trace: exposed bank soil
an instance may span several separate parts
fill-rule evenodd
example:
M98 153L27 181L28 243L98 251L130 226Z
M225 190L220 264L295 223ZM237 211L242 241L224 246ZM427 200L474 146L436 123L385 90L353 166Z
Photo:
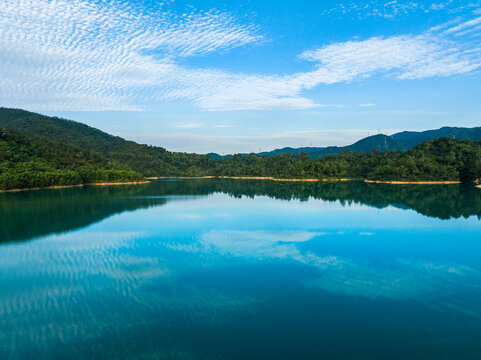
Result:
M129 185L146 184L151 182L149 181L138 181L134 182L105 182L97 183L85 184L83 185L100 186L104 186L123 185Z
M305 179L295 178L283 178L246 176L205 176L201 177L151 177L145 178L150 180L159 179L210 179L215 178L228 179L251 180L269 180L273 181L294 182L316 182L339 181L353 181L354 179L343 178L335 179L323 179L309 178ZM364 180L364 182L369 183L392 184L458 184L462 182L458 181L388 181L368 180Z
M149 180L168 179L211 179L216 177L214 176L209 176L195 177L177 176L168 176L166 177L147 177L144 179Z
M214 178L227 179L252 180L269 180L273 181L294 182L308 182L331 181L350 181L353 179L321 179L309 178L305 179L295 178L278 178L270 177L240 176L205 176L201 177L151 177L145 178L149 180L162 179L210 179Z
M364 182L371 183L393 184L459 184L462 182L458 181L384 181L368 180L364 180Z

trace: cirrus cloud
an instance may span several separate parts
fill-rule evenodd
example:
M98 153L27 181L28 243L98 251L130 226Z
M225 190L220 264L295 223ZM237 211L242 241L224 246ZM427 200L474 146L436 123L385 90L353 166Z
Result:
M0 97L3 106L22 107L37 110L137 110L149 108L155 104L175 100L187 101L207 111L242 110L296 109L313 108L323 106L306 95L306 91L322 85L353 82L376 76L387 79L408 80L451 76L473 72L481 66L481 45L479 39L479 18L459 20L452 24L438 27L417 35L410 34L388 37L379 36L361 40L341 42L302 52L299 59L312 62L313 70L291 74L272 75L235 73L213 68L194 68L183 65L181 59L189 57L204 56L248 45L257 45L266 41L257 25L243 24L229 14L215 10L178 15L161 6L154 9L115 1L57 0L6 0L0 8L0 74L2 78Z

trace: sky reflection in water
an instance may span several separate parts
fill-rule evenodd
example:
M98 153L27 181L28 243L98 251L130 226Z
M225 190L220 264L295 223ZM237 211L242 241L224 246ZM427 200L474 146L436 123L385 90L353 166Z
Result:
M317 199L287 201L265 196L235 198L220 191L197 197L187 192L188 181L175 192L121 196L122 202L160 196L164 202L139 207L134 211L121 211L85 227L20 242L7 242L0 246L0 356L7 359L48 358L165 358L169 359L316 358L376 358L473 359L481 354L481 297L481 221L476 217L445 220L421 215L414 210L388 205L381 209L357 203L343 206L340 202Z

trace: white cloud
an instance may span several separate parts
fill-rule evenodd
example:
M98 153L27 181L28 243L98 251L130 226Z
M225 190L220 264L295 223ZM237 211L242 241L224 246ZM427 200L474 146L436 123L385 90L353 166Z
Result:
M364 104L359 104L360 107L373 107L376 105L372 103L362 103Z
M481 24L481 17L477 17L477 18L464 22L456 26L450 28L443 33L447 34L456 33L459 35L461 30L465 30L469 28L472 28L473 26Z
M324 106L305 96L305 91L320 85L357 81L377 75L395 79L421 79L429 77L444 77L472 72L481 66L479 40L465 40L463 31L477 32L478 17L448 28L432 29L420 35L403 35L391 37L375 37L364 40L341 42L303 52L300 57L313 63L313 71L282 75L272 75L232 73L215 69L190 68L180 64L180 58L204 55L265 41L256 25L242 24L230 15L215 10L178 16L162 8L151 10L132 5L124 5L116 1L94 2L83 0L5 0L0 9L0 74L2 78L0 97L3 106L23 107L35 110L140 110L170 100L185 100L207 111L240 110L303 109ZM399 11L404 11L394 2L389 2Z
M91 2L83 0L5 0L0 8L0 73L2 77L2 88L0 94L3 105L18 106L41 109L104 110L136 110L142 102L153 97L166 98L174 96L176 79L182 84L194 75L176 65L175 58L207 54L262 41L255 25L240 25L229 15L215 11L177 16L164 9L149 10L136 6L123 4L116 1L100 2Z
M479 7L481 4L473 2L467 3L463 0L429 1L408 1L386 0L371 0L362 2L354 1L339 3L334 7L324 11L323 15L332 16L344 16L348 15L358 19L365 19L371 17L383 18L389 20L393 20L402 16L406 16L414 14L426 14L443 11L450 13L457 13L475 7Z
M233 125L227 124L216 124L218 125L213 125L214 128L228 128L233 127Z
M428 77L447 76L469 72L481 66L481 60L479 50L471 53L465 48L444 38L437 34L426 33L418 36L405 35L387 38L377 37L362 41L352 41L330 45L319 49L307 51L301 54L301 58L320 63L318 70L310 74L310 79L314 82L332 83L355 80L361 78L372 76L378 73L383 73L387 76L399 79L419 79Z
M200 123L176 123L178 124L174 124L173 127L178 128L195 128L200 127L203 125Z

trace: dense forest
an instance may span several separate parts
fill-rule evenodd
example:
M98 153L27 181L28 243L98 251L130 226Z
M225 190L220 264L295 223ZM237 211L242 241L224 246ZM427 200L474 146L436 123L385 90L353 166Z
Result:
M107 160L98 154L88 150L76 148L71 146L54 142L38 137L29 137L17 132L0 128L0 189L6 189L40 187L59 185L71 185L104 181L136 181L144 179L142 174L133 171L120 163Z
M263 156L252 154L241 154L215 159L204 155L170 152L160 147L139 144L116 137L77 122L36 114L21 110L0 108L0 126L4 126L7 130L0 130L0 189L22 188L77 184L104 181L128 181L141 180L145 176L261 176L281 178L292 178L337 179L342 178L393 181L451 181L474 182L481 178L481 141L477 141L443 138L426 141L406 151L387 151L373 150L367 153L362 149L314 158L303 152L298 154L284 153L273 156Z
M282 154L272 157L267 157L252 155L242 156L238 155L218 160L212 173L213 175L242 176L269 176L281 178L307 178L330 179L344 178L357 179L366 179L391 181L455 181L472 182L481 178L481 142L476 142L469 140L458 140L447 138L427 141L406 152L394 151L381 151L345 153L338 155L326 155L321 158L311 159L305 152L298 155Z
M88 149L95 152L112 161L124 164L133 170L141 173L146 176L167 176L188 175L194 176L205 173L206 169L211 169L214 163L211 159L203 155L170 152L163 148L141 144L108 134L104 132L81 123L55 117L46 116L18 109L0 108L0 127L14 130L29 136L39 136L55 142L71 145L81 149Z

